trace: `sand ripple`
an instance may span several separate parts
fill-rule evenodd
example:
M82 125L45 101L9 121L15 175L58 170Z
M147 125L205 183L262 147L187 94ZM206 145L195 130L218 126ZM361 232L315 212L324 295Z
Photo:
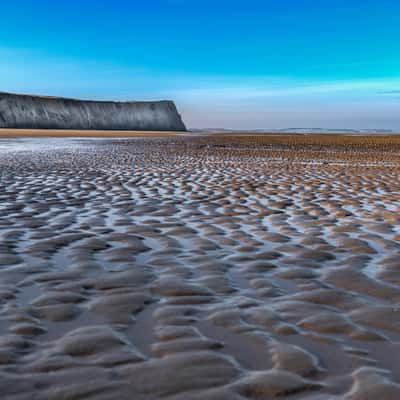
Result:
M87 145L0 154L0 392L5 399L177 399L303 399L396 400L400 398L400 244L400 198L399 161L390 147L378 143L364 148L358 144L346 150L337 145L266 143L225 137L221 138L188 137L91 142Z

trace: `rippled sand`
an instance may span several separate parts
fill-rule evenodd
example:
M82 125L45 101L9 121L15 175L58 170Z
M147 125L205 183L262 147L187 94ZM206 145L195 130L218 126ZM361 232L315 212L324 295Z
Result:
M58 400L87 399L244 400L249 399L400 400L400 138L372 139L293 136L224 136L192 136L117 140L32 139L26 151L3 138L0 144L0 387L1 399Z

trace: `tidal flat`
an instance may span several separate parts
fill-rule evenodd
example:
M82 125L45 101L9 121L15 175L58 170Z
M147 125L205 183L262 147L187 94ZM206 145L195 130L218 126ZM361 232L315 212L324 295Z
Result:
M143 138L0 138L0 395L6 400L266 400L270 399L351 400L400 400L400 136L201 134L152 136Z

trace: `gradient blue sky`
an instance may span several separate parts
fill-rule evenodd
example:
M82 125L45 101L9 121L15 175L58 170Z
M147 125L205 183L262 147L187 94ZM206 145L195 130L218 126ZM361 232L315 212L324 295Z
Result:
M0 42L0 91L6 91L104 99L151 99L170 98L175 99L188 127L265 128L308 127L347 128L386 128L400 130L400 0L115 0L20 0L2 2L1 7Z

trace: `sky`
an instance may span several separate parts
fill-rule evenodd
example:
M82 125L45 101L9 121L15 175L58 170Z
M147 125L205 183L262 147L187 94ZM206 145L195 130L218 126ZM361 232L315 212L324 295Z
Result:
M187 127L192 128L270 129L308 127L400 130L400 1L395 0L114 0L21 0L3 2L1 6L0 27L0 91L41 94L79 98L123 100L146 100L171 99L175 101Z

